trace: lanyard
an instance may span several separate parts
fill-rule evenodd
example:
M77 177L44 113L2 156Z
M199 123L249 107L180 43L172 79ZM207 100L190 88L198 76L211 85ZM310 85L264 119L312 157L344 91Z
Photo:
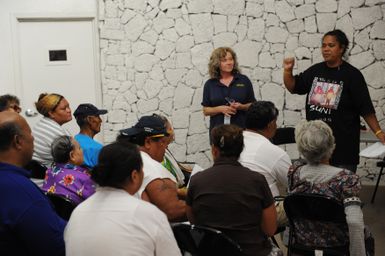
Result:
M230 98L232 97L230 97L233 87L233 85L232 85L235 80L235 76L233 76L233 80L232 80L227 88L225 85L223 85L220 81L219 79L220 86L219 84L221 91L220 89L223 99ZM226 90L228 87L227 94L226 96L224 90ZM226 100L224 101L227 103L229 103ZM225 88L222 88L223 87Z

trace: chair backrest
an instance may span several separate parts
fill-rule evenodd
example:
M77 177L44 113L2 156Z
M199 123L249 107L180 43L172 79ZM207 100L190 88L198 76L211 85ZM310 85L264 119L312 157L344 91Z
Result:
M183 223L172 224L172 228L179 247L182 253L188 252L193 256L207 256L211 255L232 256L239 256L243 255L241 247L234 241L220 231L212 228L200 226L191 225Z
M63 196L58 195L50 193L48 193L46 194L48 198L52 203L57 214L61 217L66 220L69 220L73 210L76 208L76 204L69 199Z
M31 160L24 168L31 171L31 178L40 179L44 179L46 173L47 167L40 163L39 161L35 160Z
M321 233L325 230L319 230L321 225L331 225L343 236L348 229L346 221L346 217L343 204L339 201L332 198L317 194L298 193L287 196L284 201L284 208L290 225L289 244L289 254L290 256L292 251L302 252L310 251L314 253L315 249L324 251L324 255L349 255L349 245L348 240L343 244L332 246L324 246L320 244L314 244L312 245L301 243L300 239L297 234L298 231L305 232L314 236L318 236L322 239L329 234ZM301 224L305 222L313 224L302 226ZM337 234L330 234L330 236L335 235Z
M274 136L271 140L272 143L276 145L289 144L295 143L295 128L293 127L283 127L281 128L277 128L276 132Z
M346 223L346 216L344 212L344 208L342 203L336 199L321 195L317 194L298 193L289 195L284 199L284 206L286 213L293 218L299 219L298 218L313 220L337 222L342 223Z

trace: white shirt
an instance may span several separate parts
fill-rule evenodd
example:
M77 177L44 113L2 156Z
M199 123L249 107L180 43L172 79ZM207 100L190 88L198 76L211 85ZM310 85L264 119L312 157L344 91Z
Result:
M264 136L254 132L247 131L243 131L244 139L244 148L238 161L244 166L252 170L264 175L271 190L273 196L278 196L279 194L277 183L278 182L287 187L288 183L287 176L288 171L291 165L291 160L287 153L279 147L273 144Z
M180 187L184 185L184 179L185 177L176 160L173 155L172 155L170 151L166 150L165 154L164 159L168 159L170 162L174 171L175 171L177 183L178 187Z
M175 186L177 186L176 179L161 163L151 158L152 157L145 152L141 151L141 155L143 162L143 168L144 176L142 184L138 191L135 195L137 198L141 198L141 196L144 191L149 183L156 179L168 179L172 180L175 184Z
M107 187L97 189L96 193L79 205L73 212L64 232L64 237L67 256L79 256L86 255L101 256L112 255L117 256L121 255L140 256L147 255L166 256L181 255L168 221L166 215L156 207L149 203L138 199L132 196L124 190Z
M51 145L54 139L60 136L65 135L71 136L69 132L55 121L47 117L43 117L32 129L32 133L34 137L34 147L33 158L43 164L47 167L51 166L53 159L51 152Z

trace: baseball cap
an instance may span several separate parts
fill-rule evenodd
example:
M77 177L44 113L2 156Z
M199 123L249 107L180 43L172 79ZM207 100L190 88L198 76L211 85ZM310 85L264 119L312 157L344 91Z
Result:
M86 104L80 104L74 112L73 115L76 117L74 118L81 116L93 116L106 114L108 111L104 109L99 109L92 104L88 103L84 103Z
M133 127L125 129L120 130L120 134L124 136L132 136L137 135L143 132L145 136L157 137L161 137L168 136L167 130L165 125L163 121L158 117L154 116L144 116L139 119L139 120Z

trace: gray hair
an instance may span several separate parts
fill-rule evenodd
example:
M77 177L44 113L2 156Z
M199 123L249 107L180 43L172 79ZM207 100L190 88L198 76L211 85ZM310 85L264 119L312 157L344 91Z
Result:
M298 124L295 129L295 138L299 152L306 160L310 164L318 164L324 159L330 159L335 147L335 140L331 129L325 122L318 120L313 121L303 121Z
M70 154L73 149L74 145L73 145L71 136L65 135L61 135L63 136L56 137L52 143L51 146L51 152L53 159L55 163L68 163L70 159Z

